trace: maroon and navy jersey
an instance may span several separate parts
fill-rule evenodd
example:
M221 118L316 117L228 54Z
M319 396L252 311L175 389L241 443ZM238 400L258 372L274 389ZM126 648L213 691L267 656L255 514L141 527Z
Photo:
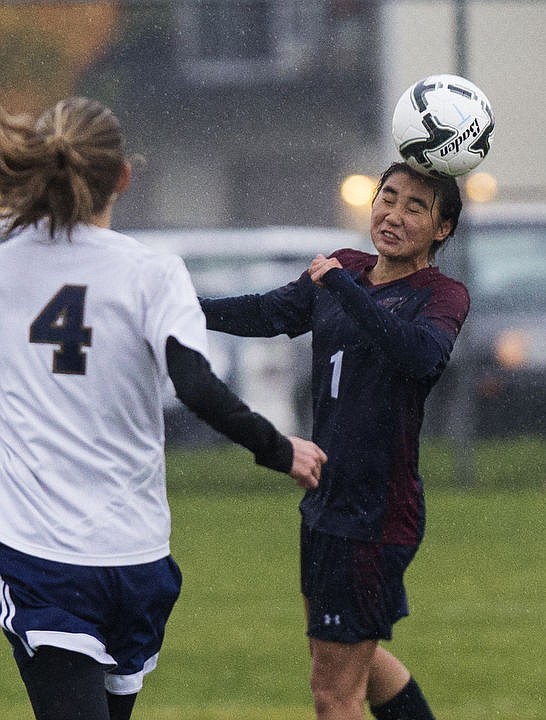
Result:
M263 295L201 300L209 328L243 336L298 335L312 331L313 440L328 454L328 461L323 467L319 489L307 491L300 506L305 524L322 532L363 540L397 544L418 544L424 531L424 501L422 483L418 470L418 440L423 418L425 399L445 367L470 305L466 287L431 267L390 283L371 285L365 271L374 265L378 257L355 250L340 250L334 253L344 268L331 270L323 277L323 288L315 286L306 271L298 280Z

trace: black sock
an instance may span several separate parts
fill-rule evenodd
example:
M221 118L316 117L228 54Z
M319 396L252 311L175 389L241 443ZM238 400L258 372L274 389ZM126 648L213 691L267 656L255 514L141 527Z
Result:
M115 695L108 692L107 694L107 698L110 715L110 720L129 720L132 712L133 707L137 697L137 694L125 695Z
M86 655L44 645L38 649L34 657L20 666L20 672L26 686L37 720L68 720L66 718L82 720L110 720L104 684L104 670L102 666Z
M410 678L408 684L395 696L390 700L383 704L378 706L370 707L372 714L379 720L434 720L434 717L418 685L414 679Z

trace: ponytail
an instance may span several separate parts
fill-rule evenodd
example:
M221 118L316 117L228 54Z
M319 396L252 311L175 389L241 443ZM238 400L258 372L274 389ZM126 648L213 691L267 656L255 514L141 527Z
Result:
M7 233L34 224L43 219L47 220L51 238L60 229L65 230L69 237L76 223L91 223L93 217L103 211L114 192L125 161L123 141L118 120L110 110L97 101L76 97L60 101L35 122L27 115L12 116L0 107L0 203Z

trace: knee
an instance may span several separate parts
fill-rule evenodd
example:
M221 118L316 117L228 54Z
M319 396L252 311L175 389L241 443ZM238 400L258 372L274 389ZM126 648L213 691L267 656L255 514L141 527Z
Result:
M311 679L311 689L313 696L313 700L317 717L329 717L336 712L336 716L349 718L357 717L363 706L366 694L365 690L355 687L350 687L344 683L323 682L313 677Z

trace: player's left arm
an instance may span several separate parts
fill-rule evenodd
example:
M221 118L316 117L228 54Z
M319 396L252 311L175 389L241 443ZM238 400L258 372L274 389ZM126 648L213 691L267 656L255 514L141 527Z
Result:
M444 366L448 361L455 341L468 312L469 303L468 294L463 285L447 278L434 292L430 300L413 320L402 319L377 303L365 288L355 282L354 278L345 270L334 267L322 277L323 285L337 298L345 311L359 327L374 339L388 358L404 372L419 378L428 376Z
M253 452L257 463L271 469L290 474L304 488L317 488L321 466L328 459L323 451L312 442L298 437L286 437L277 430L274 425L263 416L254 412L213 373L207 360L198 352L182 345L172 335L166 342L166 359L169 374L179 399L194 413L228 438Z

